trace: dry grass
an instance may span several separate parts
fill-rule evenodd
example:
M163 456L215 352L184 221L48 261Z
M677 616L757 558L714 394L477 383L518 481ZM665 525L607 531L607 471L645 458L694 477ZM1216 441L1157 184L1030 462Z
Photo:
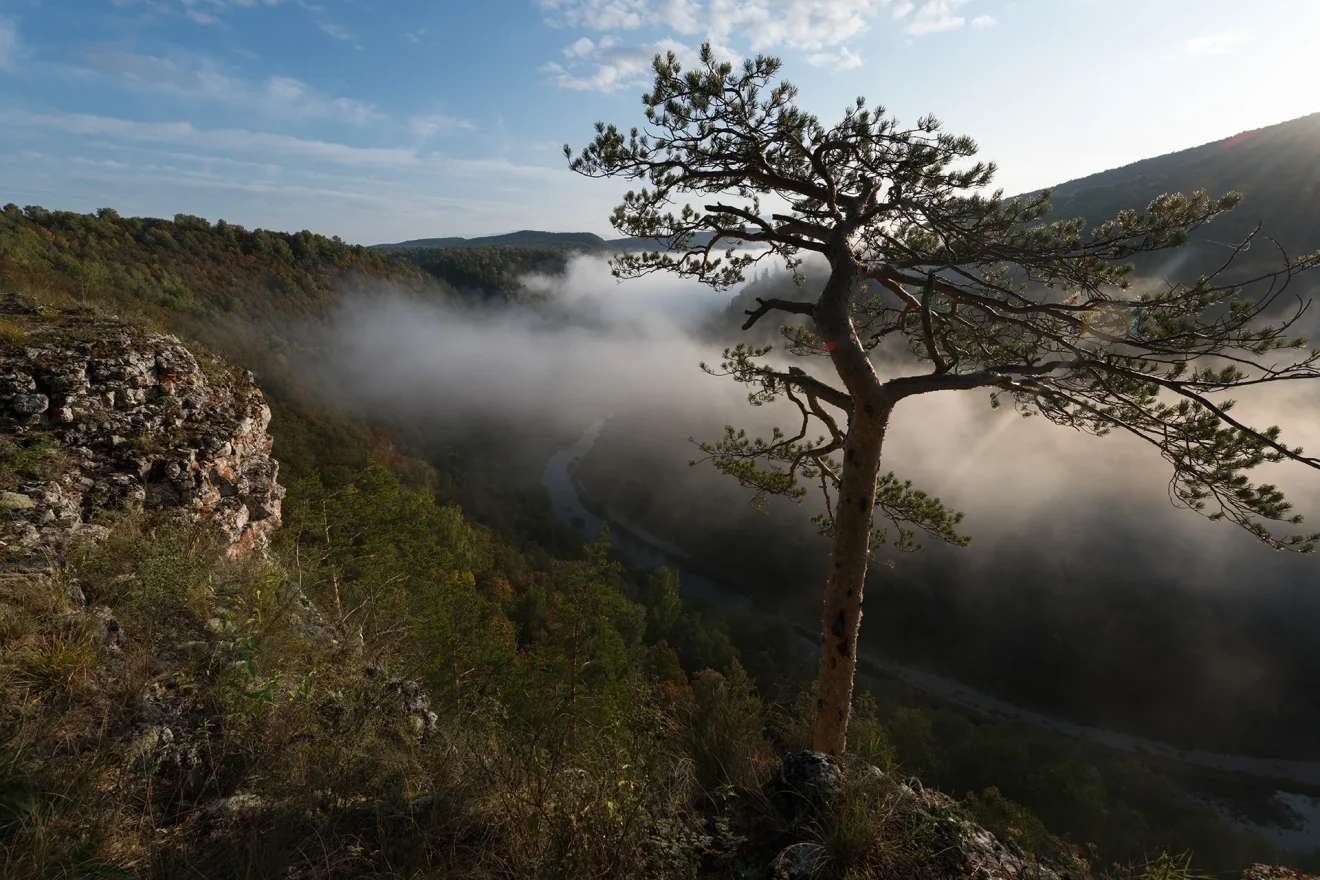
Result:
M12 320L0 318L0 348L21 346L26 341L28 334L24 326Z
M40 696L66 696L89 682L91 674L97 663L97 656L94 647L86 641L74 638L54 637L20 655L15 670L15 682Z
M912 855L914 806L911 793L886 776L853 771L845 777L844 785L832 809L814 823L815 838L822 848L824 866L831 876L853 880L923 876Z

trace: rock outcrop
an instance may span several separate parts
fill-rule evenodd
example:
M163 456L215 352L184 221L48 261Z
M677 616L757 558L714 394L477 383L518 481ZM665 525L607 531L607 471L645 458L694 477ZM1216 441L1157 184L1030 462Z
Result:
M924 789L916 779L905 781L890 777L880 769L849 755L844 763L820 752L797 752L784 756L779 774L766 786L765 797L786 823L789 842L774 856L769 873L778 880L810 880L819 876L829 857L827 848L818 841L839 819L836 808L865 789L883 793L883 819L874 816L868 821L884 823L883 836L911 842L898 873L915 878L974 878L978 880L1069 880L1081 876L1062 858L1054 865L999 838L970 819L949 796Z
M65 555L77 541L100 538L115 518L133 510L174 508L215 523L228 538L234 555L265 547L271 531L278 527L284 490L277 482L278 465L271 455L272 438L266 431L272 414L250 373L238 376L221 367L204 371L192 353L173 337L146 332L127 324L80 315L49 316L7 297L0 299L0 317L11 330L0 343L0 438L12 458L40 459L40 467L7 469L0 496L0 552L10 565Z

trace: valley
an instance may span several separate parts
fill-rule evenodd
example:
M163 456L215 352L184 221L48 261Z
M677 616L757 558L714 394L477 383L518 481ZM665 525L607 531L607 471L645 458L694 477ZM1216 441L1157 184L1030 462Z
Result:
M774 499L763 515L737 481L688 464L687 436L706 440L745 415L745 394L695 368L728 344L788 344L770 322L739 331L758 298L823 295L822 262L805 262L801 288L784 272L758 271L719 294L659 277L618 286L605 259L644 253L662 238L526 231L486 238L446 236L368 247L309 233L276 233L180 213L170 220L9 205L0 212L0 351L6 359L0 638L6 769L0 779L0 854L27 871L49 846L48 877L85 858L93 869L184 871L222 863L230 874L316 863L306 841L319 840L351 871L508 869L502 876L581 876L663 868L672 877L769 876L767 866L812 833L759 812L789 756L809 751L829 542L806 522L820 502ZM1138 461L1131 444L1063 441L977 403L903 403L885 459L951 503L966 503L970 548L932 545L869 569L849 744L922 833L957 827L960 843L915 852L935 878L945 851L1003 860L1001 837L1063 877L1155 877L1151 854L1194 853L1196 866L1227 874L1261 862L1320 867L1320 608L1311 556L1262 553L1251 535L1171 509L1160 456ZM1271 218L1290 252L1320 244L1320 228L1289 200L1315 187L1317 116L1061 185L1055 210L1092 219L1169 187L1242 185L1245 211L1195 232L1186 264L1138 256L1138 271L1178 285L1229 235ZM99 429L148 398L169 404L182 345L216 389L261 412L235 429L218 418L240 404L187 410L228 433L169 456L181 441L165 417ZM1314 446L1314 393L1288 391L1257 406ZM82 389L79 364L99 359L128 368L124 387ZM886 378L912 368L930 349L912 346L869 354ZM103 543L40 546L45 512ZM229 532L260 521L262 541L228 543L205 530L224 508ZM1320 489L1296 468L1280 480L1309 514ZM267 420L253 468L225 458ZM114 473L114 489L78 483L80 471ZM781 412L753 410L748 430L767 432ZM265 841L255 832L278 819L288 834ZM193 470L207 503L188 507Z

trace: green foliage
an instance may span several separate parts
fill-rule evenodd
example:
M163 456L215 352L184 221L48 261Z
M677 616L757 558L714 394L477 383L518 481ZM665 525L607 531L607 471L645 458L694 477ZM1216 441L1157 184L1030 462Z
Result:
M971 792L964 801L965 808L972 819L1004 841L1010 842L1030 851L1040 853L1048 852L1053 844L1053 838L1044 824L1024 807L1004 797L997 788L992 786L979 792Z
M1192 869L1192 858L1190 853L1184 853L1175 855L1166 852L1160 854L1156 859L1149 863L1142 869L1140 874L1141 880L1210 880L1214 876L1197 872Z
M818 823L819 838L826 860L837 877L858 879L875 875L879 862L895 855L898 848L890 837L894 830L893 818L897 805L896 788L885 781L873 778L849 779L839 797L837 806Z
M463 293L477 294L478 298L521 301L530 297L522 282L529 275L561 275L574 251L561 246L547 245L483 245L454 247L387 247L379 249L384 254L410 263Z
M762 704L753 684L740 664L735 659L724 674L708 669L695 673L692 682L692 702L686 709L681 740L698 785L705 791L716 791L728 787L743 789L752 788L763 782L770 763L769 748L763 737L764 721Z
M881 722L879 706L872 693L866 692L855 698L849 721L847 736L850 752L859 759L886 772L891 772L896 769L895 749L885 728Z
M60 285L74 301L100 301L173 327L181 319L194 329L222 321L227 316L241 317L254 326L268 326L273 318L325 313L331 287L352 272L369 273L417 290L436 289L418 273L376 251L304 231L291 234L247 229L221 221L214 224L180 214L171 221L152 218L125 218L110 210L86 214L32 208L0 212L0 277L16 286Z
M176 639L179 628L195 617L209 615L214 605L216 580L214 561L221 539L213 534L199 531L179 519L149 522L139 519L124 521L105 541L86 549L78 561L78 578L90 600L124 609L142 621L142 638L152 646Z
M942 750L933 730L929 716L919 709L904 707L897 710L887 724L886 728L901 766L907 771L924 779L930 780L939 779L942 765Z

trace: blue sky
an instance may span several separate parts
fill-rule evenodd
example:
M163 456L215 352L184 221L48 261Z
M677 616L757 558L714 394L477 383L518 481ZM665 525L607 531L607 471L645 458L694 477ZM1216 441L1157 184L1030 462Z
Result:
M908 121L932 111L952 130L972 135L1001 169L1000 184L1011 193L1035 188L1320 110L1319 2L1305 0L685 0L0 0L0 201L85 211L108 205L126 214L192 214L273 229L314 231L365 244L434 235L480 235L529 228L609 232L608 213L624 186L578 178L566 170L560 147L589 140L595 120L639 124L649 58L670 47L686 58L706 38L731 58L763 51L782 56L807 108L828 120L860 93Z

